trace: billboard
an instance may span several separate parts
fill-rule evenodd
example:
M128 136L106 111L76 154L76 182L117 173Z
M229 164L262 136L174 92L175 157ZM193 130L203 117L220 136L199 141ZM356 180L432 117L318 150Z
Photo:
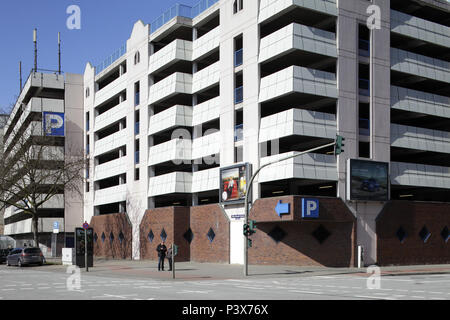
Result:
M237 165L220 169L220 203L232 203L243 202L245 199L247 184L251 177L251 165L247 163L245 164Z
M348 200L379 201L389 201L389 165L388 163L365 160L349 159L347 165L347 196Z
M65 135L65 114L63 113L51 112L43 112L43 119L44 135L47 136L57 136L64 137Z

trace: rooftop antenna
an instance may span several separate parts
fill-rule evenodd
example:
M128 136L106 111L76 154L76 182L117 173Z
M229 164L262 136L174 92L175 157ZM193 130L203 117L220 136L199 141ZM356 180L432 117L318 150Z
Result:
M20 94L22 91L22 87L23 89L22 82L22 63L20 60L19 64L19 68L20 84Z
M59 31L58 34L58 73L61 74L61 36Z
M34 72L37 72L37 30L35 27L33 34L34 50Z

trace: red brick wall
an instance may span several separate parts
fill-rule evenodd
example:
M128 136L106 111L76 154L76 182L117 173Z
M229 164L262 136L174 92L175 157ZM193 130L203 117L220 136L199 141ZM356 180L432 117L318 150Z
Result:
M354 257L355 223L325 223L309 222L305 223L293 222L284 222L282 223L264 223L258 224L258 231L251 237L253 241L253 247L249 249L249 264L280 265L315 266L340 267L354 267ZM311 235L321 224L332 234L321 244ZM288 234L281 242L277 243L267 234L277 225Z
M433 264L446 264L450 263L450 240L446 243L440 235L445 226L450 227L450 204L403 201L394 201L387 204L378 217L376 222L377 234L377 248L378 264L383 266L390 265ZM420 238L419 234L424 225L432 234L426 243ZM401 227L406 231L407 235L403 243L401 243L396 235L397 231Z
M254 264L282 265L317 266L340 267L351 267L355 265L356 249L356 219L341 199L333 198L319 198L320 219L306 220L301 219L301 197L295 196L261 199L256 201L249 218L257 220L257 232L251 238L253 242L253 247L249 249L249 263ZM291 204L291 215L279 217L273 210L279 200ZM311 234L321 225L330 232L330 235L322 244ZM277 225L288 235L278 243L268 235Z
M94 256L117 259L131 259L132 239L132 228L125 214L110 214L112 215L94 216L91 220L90 225L94 230L94 237L97 233L97 240L94 244ZM121 232L124 236L122 243L120 243L119 236ZM111 231L114 237L114 239L111 243L110 238ZM102 239L102 234L105 233L105 239L103 243Z
M229 262L229 222L219 206L215 204L190 208L178 207L174 207L160 208L147 211L140 226L141 258L144 259L157 260L156 246L161 242L160 235L163 227L168 236L166 242L168 245L174 241L179 247L179 251L177 261L219 262ZM184 234L187 232L190 227L193 234L193 238L191 244L184 238ZM212 228L215 234L214 241L211 243L207 237L210 228ZM150 243L148 235L151 229L156 238Z
M156 248L161 241L160 235L163 229L164 229L167 235L166 244L167 248L170 244L174 243L178 245L179 249L176 261L181 262L190 260L190 248L188 242L182 237L189 227L189 220L190 212L189 208L181 207L167 207L165 208L160 208L147 211L140 225L140 239L141 247L140 249L141 259L158 260L157 255ZM154 235L153 243L148 240L148 235L151 229Z
M230 233L230 224L228 219L218 204L212 204L214 205L209 205L193 207L191 209L190 227L194 235L191 245L191 260L199 262L229 263ZM212 243L207 236L207 235L211 227L216 235Z

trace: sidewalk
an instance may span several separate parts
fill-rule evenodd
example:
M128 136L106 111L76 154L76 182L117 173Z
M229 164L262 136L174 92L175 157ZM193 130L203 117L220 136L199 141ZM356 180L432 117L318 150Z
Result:
M176 264L176 279L181 280L211 280L242 279L270 278L292 277L331 276L350 274L356 276L368 276L367 268L340 268L285 266L273 266L249 265L249 277L244 277L244 269L242 265L217 264L208 263L182 262ZM166 263L166 271L157 272L157 262L148 260L140 261L95 259L93 268L89 268L89 274L95 276L117 277L118 278L172 280L172 272L168 272L168 264ZM450 274L450 265L423 265L421 266L403 266L381 267L381 276L417 275L425 274ZM47 259L52 265L43 267L42 271L58 271L65 272L67 267L55 263L60 263L60 259Z

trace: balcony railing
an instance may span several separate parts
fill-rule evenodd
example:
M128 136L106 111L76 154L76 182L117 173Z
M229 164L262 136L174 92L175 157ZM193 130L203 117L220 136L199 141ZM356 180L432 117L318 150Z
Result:
M359 134L363 136L370 136L370 120L368 119L360 118L359 121Z
M370 81L366 79L359 79L359 94L363 96L370 96Z
M135 106L139 106L140 102L140 92L136 92L138 93L135 93Z
M242 49L235 51L235 67L238 67L242 65L243 63L243 49Z
M243 102L243 88L242 86L235 89L235 104L238 104Z
M362 56L366 57L370 57L370 41L365 40L361 39L359 39L359 55Z
M96 75L98 74L112 64L121 57L127 52L127 47L125 43L124 45L112 54L105 59L102 63L97 66L96 65L95 71Z
M135 164L139 164L140 162L140 151L136 151L135 154Z
M135 125L135 135L139 135L140 133L140 122L136 122Z
M243 140L243 132L244 128L242 123L241 125L237 125L235 128L235 142L238 142Z
M90 120L86 120L86 131L87 133L90 129Z
M195 5L193 7L177 3L165 12L151 23L151 29L150 33L154 33L156 31L169 21L178 16L192 19L194 18L213 5L219 1L217 0L201 0Z

